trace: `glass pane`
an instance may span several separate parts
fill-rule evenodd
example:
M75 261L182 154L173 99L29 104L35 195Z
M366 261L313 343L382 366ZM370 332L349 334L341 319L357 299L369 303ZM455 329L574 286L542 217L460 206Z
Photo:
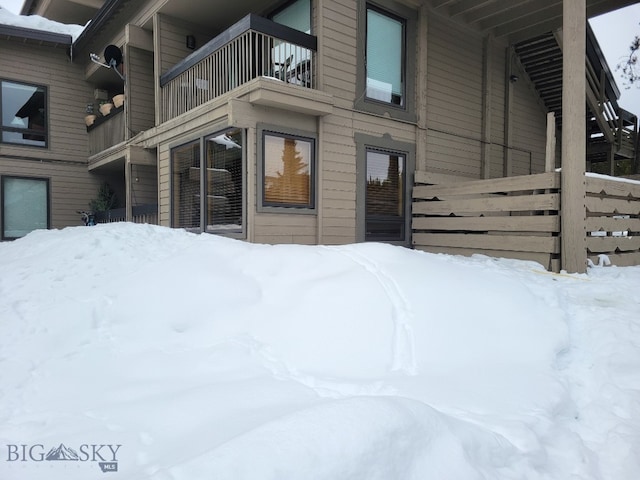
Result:
M275 22L303 32L309 34L311 33L311 9L310 0L297 0L288 6L272 16L272 20Z
M207 230L221 230L242 231L242 212L243 176L242 164L243 152L242 130L234 129L206 138L206 155L207 173L206 180L207 202Z
M399 20L383 14L373 9L367 9L366 74L367 79L366 92L367 97L372 99L399 105L403 105L403 74L402 69L404 53L403 49L404 23Z
M45 88L4 81L1 83L2 89L2 142L38 146L42 147L46 146L46 124L47 118Z
M265 134L264 139L264 204L287 206L312 207L311 168L313 149L313 141L298 138Z
M200 142L196 141L173 149L171 154L172 170L172 223L174 227L185 228L200 228Z
M402 240L404 236L404 163L405 159L403 155L373 151L367 151L366 179L367 177L365 214L366 220L366 239Z
M47 181L38 179L28 179L5 177L2 184L3 188L3 221L4 230L2 235L6 238L19 238L34 230L48 228L48 206Z

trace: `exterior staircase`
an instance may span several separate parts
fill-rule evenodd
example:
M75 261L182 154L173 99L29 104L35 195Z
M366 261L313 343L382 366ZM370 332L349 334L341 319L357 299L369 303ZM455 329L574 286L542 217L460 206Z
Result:
M615 176L639 173L638 138L638 120L637 116L621 108L617 103L620 93L593 32L587 23L586 90L587 116L586 120L587 136L587 171L591 171ZM549 32L537 37L516 44L514 48L520 62L548 110L555 113L557 128L562 128L562 34L557 32Z

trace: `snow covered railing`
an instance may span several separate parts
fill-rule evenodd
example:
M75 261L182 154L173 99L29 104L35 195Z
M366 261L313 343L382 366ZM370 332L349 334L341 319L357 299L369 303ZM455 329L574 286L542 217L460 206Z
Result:
M613 264L618 266L631 265L640 265L640 182L631 180L588 173L586 179L587 252L590 260L597 264L599 255L606 255Z
M261 76L273 77L284 82L307 88L315 88L314 59L318 41L315 37L279 24L253 14L250 14L232 26L166 72L160 79L162 91L162 122L170 120Z

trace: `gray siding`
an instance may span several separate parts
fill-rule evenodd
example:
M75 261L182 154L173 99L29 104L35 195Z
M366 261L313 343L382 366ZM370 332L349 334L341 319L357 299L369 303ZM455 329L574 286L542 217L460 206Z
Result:
M64 48L55 48L15 41L0 41L0 76L5 79L47 86L48 92L49 120L49 148L39 148L0 144L0 175L47 178L50 182L51 227L56 228L82 224L76 211L88 209L90 200L96 197L101 178L90 174L87 169L87 134L84 121L86 103L92 99L92 89L84 80L84 70L76 64L71 64Z

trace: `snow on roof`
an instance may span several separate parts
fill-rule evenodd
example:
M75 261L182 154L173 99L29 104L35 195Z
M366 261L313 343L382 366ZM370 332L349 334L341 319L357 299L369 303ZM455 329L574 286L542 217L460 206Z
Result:
M5 25L28 29L37 30L52 33L70 35L75 42L86 26L76 25L69 25L53 21L40 16L34 15L29 16L17 15L4 8L0 7L0 25Z

